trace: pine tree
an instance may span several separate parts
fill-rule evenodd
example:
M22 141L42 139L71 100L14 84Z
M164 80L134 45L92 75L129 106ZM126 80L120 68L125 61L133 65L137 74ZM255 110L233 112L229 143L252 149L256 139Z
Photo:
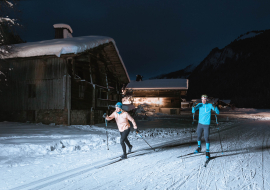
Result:
M19 1L20 0L0 0L0 57L2 57L9 53L12 53L13 45L11 44L16 44L25 42L19 37L17 33L18 27L21 27L18 16L20 12L16 7Z

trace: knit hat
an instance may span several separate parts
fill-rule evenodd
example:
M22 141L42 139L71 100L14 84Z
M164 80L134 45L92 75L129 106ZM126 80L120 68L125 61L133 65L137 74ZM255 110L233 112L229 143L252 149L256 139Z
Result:
M205 94L204 94L200 97L203 99L208 99L208 96Z
M116 107L120 107L118 108L122 109L122 103L121 102L117 102L115 106Z

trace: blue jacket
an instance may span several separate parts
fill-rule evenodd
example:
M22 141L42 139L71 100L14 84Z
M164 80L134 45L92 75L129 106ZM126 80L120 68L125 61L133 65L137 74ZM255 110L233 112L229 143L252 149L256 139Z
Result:
M219 114L219 110L216 105L215 109L213 105L209 103L203 104L204 103L200 103L198 104L194 107L192 109L192 113L195 113L198 109L199 111L199 123L205 125L210 125L211 117L211 109L217 113L215 114Z

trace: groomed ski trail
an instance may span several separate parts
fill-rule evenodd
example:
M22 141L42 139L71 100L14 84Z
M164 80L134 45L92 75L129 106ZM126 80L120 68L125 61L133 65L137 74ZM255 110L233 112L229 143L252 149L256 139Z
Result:
M223 149L223 155L221 152L218 133L214 131L210 137L211 144L210 151L212 159L206 168L202 166L205 160L205 155L190 157L176 158L180 155L185 155L195 150L196 146L196 136L193 136L193 145L189 148L189 136L183 139L168 141L163 143L151 144L157 151L155 152L146 148L137 152L138 156L130 154L127 159L111 164L102 163L112 161L108 159L98 162L92 164L87 172L87 168L81 168L74 171L76 175L69 172L60 176L52 176L45 184L37 181L32 187L24 185L24 189L68 189L66 190L102 189L200 189L270 189L268 180L270 176L269 172L270 150L269 137L270 139L270 127L267 121L245 121L241 124L224 130L220 130L221 134ZM204 140L202 144L203 151L206 149ZM73 175L70 177L65 177L69 175ZM102 167L97 167L103 165Z

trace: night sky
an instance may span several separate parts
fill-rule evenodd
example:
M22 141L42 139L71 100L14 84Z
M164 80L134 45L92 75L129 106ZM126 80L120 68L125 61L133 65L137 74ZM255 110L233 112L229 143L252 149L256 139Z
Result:
M144 75L144 79L158 75L182 69L190 64L198 65L209 53L215 47L222 48L242 34L254 30L264 30L270 28L270 0L209 0L205 1L199 0L138 0L134 1L128 0L21 0L18 8L22 11L21 18L21 22L25 27L20 33L22 39L28 42L47 40L54 39L54 31L53 24L60 23L69 24L73 30L73 37L95 35L108 36L114 39L125 64L131 80L134 80L136 74Z

